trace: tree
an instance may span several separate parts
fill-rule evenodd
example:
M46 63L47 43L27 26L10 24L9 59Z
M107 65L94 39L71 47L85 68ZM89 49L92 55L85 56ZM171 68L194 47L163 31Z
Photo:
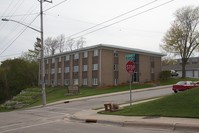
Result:
M187 62L191 55L198 49L199 45L199 33L198 29L199 21L199 7L195 7L195 8L191 6L187 6L177 10L174 15L175 15L175 19L170 28L166 33L164 37L163 38L163 44L159 46L165 51L171 53L173 53L174 56L180 56L182 60L182 77L185 77L185 70Z
M51 37L47 37L49 38L45 39L45 50L47 50L48 55L54 55L58 47L59 47L58 42L56 38L54 39ZM48 53L49 52L51 53Z
M64 52L64 48L66 40L66 39L64 35L65 34L62 34L60 35L56 38L57 40L59 50L59 54L60 53Z
M76 49L79 49L84 47L85 43L86 43L85 38L81 37L80 39L76 41Z
M41 44L41 39L40 38L36 38L37 41L34 43L34 50L29 49L28 52L23 53L21 57L22 58L26 60L33 61L37 61L38 59L39 58L40 58Z
M82 37L76 41L72 38L67 38L66 45L66 50L69 51L67 50L71 51L77 49L83 48L85 44L86 43L85 38Z
M45 55L53 55L57 52L61 53L67 51L71 51L77 49L83 48L85 44L86 43L85 38L81 37L81 38L75 41L73 38L67 38L62 34L60 35L55 38L49 37L46 39L45 40L45 45L44 49Z
M39 67L37 62L35 61L33 61L25 60L21 58L17 58L12 60L10 60L12 59L3 61L1 65L0 66L0 102L2 102L12 97L21 92L21 90L25 89L25 88L34 86L38 85L38 73Z

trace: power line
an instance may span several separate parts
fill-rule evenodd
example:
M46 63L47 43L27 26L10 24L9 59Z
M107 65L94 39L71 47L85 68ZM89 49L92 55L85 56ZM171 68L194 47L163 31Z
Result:
M79 34L89 30L101 25L116 19L128 14L135 11L147 6L154 3L158 1L159 0L156 0L152 1L148 3L134 9L124 13L112 18L100 23L95 25L91 27L76 33L69 36L67 37L70 38L71 37Z
M35 15L40 13L38 12L39 13L35 13L25 14L20 14L9 16L10 15L5 16L7 15L0 16L1 17L11 18L12 17L17 17L30 16Z
M51 7L44 10L43 12L45 12L53 8L55 8L55 7L60 5L65 2L69 0L64 0L55 5Z
M9 44L0 54L1 55L15 42L25 31L28 27L25 27L23 31ZM30 26L36 19L39 15L37 15L28 26Z
M129 19L133 17L135 17L142 14L155 9L157 8L165 5L172 2L173 1L175 0L171 0L169 1L168 1L159 5L146 10L141 12L129 17L123 19L116 22L110 24L97 29L86 33L80 36L73 38L74 39L80 38L81 37L95 32L106 28L121 22Z
M24 31L28 28L27 27L13 40L0 54L0 55L4 53L17 39L24 33L22 32L26 32ZM65 2L69 0L64 0L55 5L51 7L44 10L43 12L45 12L56 7ZM37 16L36 16L34 20L28 25L30 25L34 22L39 15ZM11 17L14 15L10 16ZM26 15L21 15L24 16Z
M10 35L15 32L19 27L20 26L15 25L10 31L7 35L4 36L12 36ZM36 1L27 12L27 13L31 12L30 13L34 11L36 7L35 6ZM24 15L19 21L18 19L19 22L24 23L26 23L24 21L29 17L27 16L25 17ZM2 43L4 42L5 38L6 37L4 37ZM2 46L1 50L2 49L4 49L2 48L6 46L7 45ZM8 42L10 42L9 40ZM37 13L37 15L38 15L38 14ZM32 21L32 20L31 19L31 21ZM16 34L16 36L17 36L17 35Z

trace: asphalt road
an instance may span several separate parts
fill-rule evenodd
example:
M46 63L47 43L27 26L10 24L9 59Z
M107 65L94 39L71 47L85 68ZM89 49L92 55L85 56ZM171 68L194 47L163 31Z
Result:
M83 123L66 119L67 114L69 116L79 111L102 107L105 102L124 103L129 101L129 93L117 95L88 99L66 103L56 104L58 105L47 106L42 108L38 108L25 110L15 111L3 113L0 113L0 133L20 133L24 132L33 133L37 132L38 133L76 133L76 132L87 133L91 132L100 133L104 132L113 133L111 132L118 133L124 132L129 133L138 133L136 132L145 133L163 133L174 132L172 131L161 130L147 129L138 129L126 127L121 127L108 125L98 124L91 124ZM138 92L133 92L133 101L139 100L166 95L173 93L170 88L166 88L162 89L154 90Z

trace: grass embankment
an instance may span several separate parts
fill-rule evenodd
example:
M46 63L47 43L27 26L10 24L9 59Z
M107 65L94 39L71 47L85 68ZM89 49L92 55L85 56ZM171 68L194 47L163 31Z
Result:
M46 97L47 103L50 103L62 100L67 100L69 99L83 97L97 95L103 94L116 92L125 91L129 90L129 85L125 85L121 86L112 87L102 88L80 88L80 94L76 95L67 95L67 88L65 87L56 87L46 88ZM31 90L36 91L34 90L41 92L41 88L32 88L24 90L24 92L28 92L28 94L24 93L19 94L19 95L7 102L12 105L16 103L16 101L28 105L25 107L30 106L34 106L41 105L42 103L41 99L41 95L31 95L34 93L30 92L29 91ZM160 85L166 85L173 84L181 80L185 80L198 81L199 79L191 78L187 78L183 79L179 78L171 78L171 79L164 81L159 82L155 84L156 83L140 84L133 84L132 87L133 91L135 89L139 89L151 87L157 84ZM8 111L8 110L1 106L0 107L0 111ZM12 111L12 109L14 108L10 107ZM23 95L27 95L26 97ZM32 98L33 97L35 98Z
M70 99L83 97L97 95L111 93L125 91L129 90L129 85L125 85L123 86L119 86L103 88L80 88L80 94L76 95L67 95L67 89L66 87L62 87L46 88L47 98L47 103L50 103L62 100L66 100ZM134 84L132 87L132 89L137 89L148 88L154 86L151 84ZM39 105L41 105L42 102L41 99L40 100L33 104L32 106Z
M188 90L183 92L178 92L180 93L170 95L157 100L152 101L144 103L138 104L133 105L131 111L129 106L119 111L115 112L103 112L101 113L114 115L133 116L153 116L172 117L180 117L195 118L199 118L199 97L198 99L199 93L199 88L195 88L195 89Z

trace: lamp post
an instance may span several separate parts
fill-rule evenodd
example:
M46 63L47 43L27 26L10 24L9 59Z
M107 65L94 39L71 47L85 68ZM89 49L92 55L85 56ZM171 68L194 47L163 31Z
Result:
M36 31L41 33L42 32L34 28L24 24L18 21L10 19L4 18L3 17L2 21L12 21L18 23L22 25L24 25L24 26Z
M42 105L45 106L46 104L46 99L45 84L45 76L44 69L45 71L44 64L44 48L43 43L44 45L43 32L43 10L42 6L43 0L40 0L40 8L41 24L41 30L38 30L34 28L20 22L15 20L4 18L3 17L2 21L10 21L15 22L29 28L38 32L41 34L41 66L40 64L41 68L40 68L41 70L41 76L42 92Z
M2 21L10 21L18 23L22 25L38 32L41 34L41 75L42 89L42 103L44 107L46 104L46 96L45 89L45 85L44 78L45 80L44 69L44 57L43 48L44 50L43 45L44 44L43 41L44 43L43 38L43 16L40 18L42 18L41 23L41 31L27 25L15 20L4 18L3 17Z
M42 29L38 30L34 28L24 24L18 21L17 21L10 19L3 18L2 21L12 21L18 23L27 27L40 33L41 35L41 66L40 64L41 68L41 76L42 92L42 103L44 107L46 104L46 98L45 83L45 76L44 69L45 71L44 60L44 41L43 37L44 39L43 34L43 2L47 2L52 3L52 0L51 1L45 0L38 0L40 3L40 20L41 26L40 28Z

